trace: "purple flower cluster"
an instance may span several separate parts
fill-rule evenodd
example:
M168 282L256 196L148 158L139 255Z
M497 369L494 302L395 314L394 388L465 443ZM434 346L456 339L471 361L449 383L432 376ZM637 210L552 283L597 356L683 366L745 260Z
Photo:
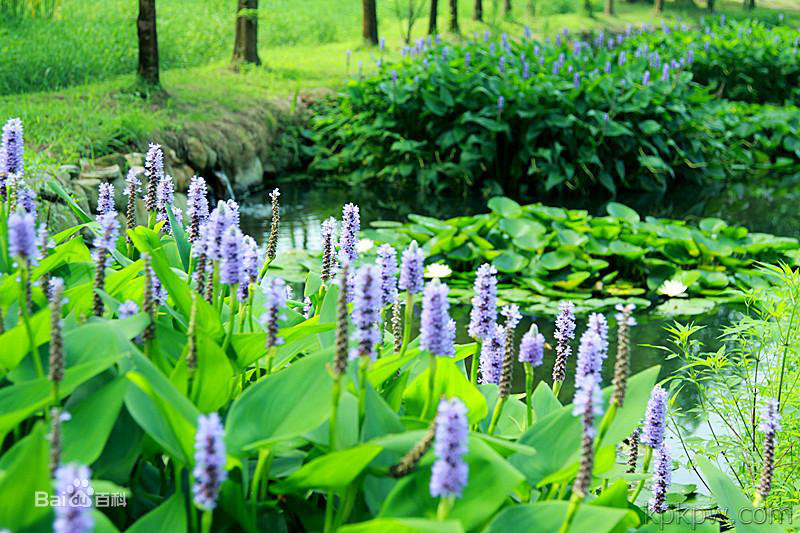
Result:
M454 345L455 335L455 323L450 317L449 313L448 286L436 278L425 287L423 298L420 329L420 344L421 348L439 356L453 357L455 353Z
M120 225L115 210L97 217L97 221L100 227L100 231L95 237L93 244L95 248L95 258L98 268L106 268L111 258L106 254L115 247L116 240L119 234Z
M608 352L608 335L609 331L608 322L604 315L597 313L593 313L589 316L588 323L588 328L595 332L598 336L601 342L600 357L601 366L603 361L607 358Z
M36 199L36 194L32 189L28 187L21 181L19 183L17 197L18 195L17 202L18 207L27 213L31 214L35 217L37 214L37 209L35 201Z
M764 404L761 411L761 420L759 426L759 430L766 435L773 435L781 430L779 407L777 400L770 398Z
M672 461L668 449L663 445L655 451L654 458L654 470L652 491L653 495L647 504L651 513L663 513L667 511L666 495L671 485L672 479Z
M534 323L527 332L523 336L520 343L519 353L518 358L520 363L528 363L534 367L540 366L543 362L543 356L545 340L544 336L539 332Z
M655 450L661 448L664 443L666 428L667 400L667 391L657 384L653 390L647 406L641 439L641 442Z
M202 177L194 176L191 180L188 192L187 213L191 221L187 237L190 243L194 243L199 238L199 227L208 220L209 212L209 206L207 196L207 186L205 181Z
M213 412L208 415L200 415L197 422L197 431L195 437L194 457L195 465L192 473L195 481L193 487L193 498L195 503L203 509L212 510L216 507L221 484L225 481L227 474L225 467L226 457L224 441L224 429L217 413Z
M381 302L383 306L394 303L397 295L397 274L398 270L396 250L390 244L383 244L377 250L377 255L376 264L380 271Z
M356 346L350 354L350 358L363 357L375 358L375 347L380 341L380 332L378 326L380 318L381 299L380 284L380 272L377 266L371 265L365 265L358 269L353 277L352 285L354 294L352 317L355 328L354 335Z
M114 190L113 184L109 183L100 183L98 190L97 213L100 215L115 211Z
M37 258L36 235L35 228L35 219L33 215L29 213L15 212L10 215L7 222L8 226L9 256L22 259L24 261L35 261Z
M238 284L242 281L243 267L243 253L242 246L243 236L241 231L236 225L230 225L225 231L222 238L221 251L221 258L219 268L220 283L232 286Z
M457 398L449 400L443 400L439 403L435 424L434 454L436 459L432 469L432 474L430 482L430 494L434 497L460 497L467 483L468 475L468 466L464 460L464 456L468 450L468 429L467 410L463 402Z
M139 313L139 307L134 301L130 300L126 300L124 303L120 304L117 310L117 314L118 318L123 319L127 318Z
M62 499L64 504L53 507L55 518L53 525L53 533L89 533L94 530L95 523L91 513L93 504L88 490L91 473L87 466L74 464L69 464L58 467L55 472L55 487L56 495Z
M256 283L258 278L263 261L263 255L256 242L250 235L244 235L242 241L242 269L238 294L239 300L243 302L248 298L250 285Z
M492 332L483 340L479 362L481 383L486 384L499 384L502 374L502 368L505 351L504 340L505 342L505 329L502 325L494 324L492 327Z
M573 403L573 415L583 417L587 419L587 414L595 416L602 414L602 394L597 376L593 374L589 374L586 378L576 381L576 388ZM583 428L586 435L594 436L594 429L593 424ZM590 423L590 420L585 421Z
M558 343L559 347L564 346L557 351L564 353L568 356L571 352L570 341L574 340L575 336L575 327L574 304L569 301L564 301L559 304L559 313L555 322L555 327L554 336Z
M166 231L170 231L170 225L167 213L167 210L170 209L174 201L174 186L173 179L170 175L165 175L158 182L156 194L156 199L157 221L165 223L164 227Z
M421 291L423 287L424 263L425 257L424 253L418 246L417 241L412 241L408 248L402 253L402 262L399 280L399 288L406 291L412 295Z
M23 130L22 121L18 118L12 118L5 123L2 129L2 144L0 148L2 155L0 159L0 174L8 175L13 174L22 175L24 172L24 151Z
M483 264L478 268L474 284L474 295L471 301L472 306L468 331L469 335L475 339L484 340L492 334L497 317L497 271L495 267L489 264Z
M287 286L283 279L279 278L269 278L263 283L264 305L264 312L260 318L260 323L267 333L267 338L266 345L267 349L281 344L283 340L278 338L278 321L280 317L280 310L286 306L287 294Z
M342 225L339 245L340 251L340 260L352 263L356 261L358 257L357 244L358 236L360 229L360 216L359 207L354 204L350 203L343 206Z

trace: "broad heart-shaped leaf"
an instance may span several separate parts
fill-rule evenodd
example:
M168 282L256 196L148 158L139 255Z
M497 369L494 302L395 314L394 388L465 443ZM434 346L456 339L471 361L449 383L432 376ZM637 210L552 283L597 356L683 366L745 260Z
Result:
M67 404L66 409L71 416L70 420L62 422L62 452L61 457L63 463L75 462L82 464L91 464L100 456L112 430L122 405L128 382L122 377L117 377L85 397L75 405Z
M128 388L125 398L125 404L132 417L143 430L178 461L187 466L192 465L195 427L200 413L186 397L179 393L163 374L146 358L137 351L132 356L135 369L127 373L127 377L131 384Z
M4 437L9 430L36 411L46 406L51 402L52 394L52 384L46 377L6 387L0 388L0 437ZM60 395L64 397L71 393L75 388L110 367L120 358L122 354L114 354L82 363L66 369L64 378L60 387Z
M233 386L234 372L230 360L222 350L222 348L207 335L201 332L196 332L197 366L192 385L192 400L201 412L211 412L217 410L229 401ZM187 359L181 356L170 378L179 390L186 391L188 383Z
M428 412L424 414L424 419L432 419L435 414L440 399L443 395L448 398L459 397L467 407L469 423L477 423L489 414L485 398L477 388L467 380L463 371L450 359L437 356L434 388L432 400L428 402ZM420 416L430 392L429 381L430 367L418 375L406 388L403 397L406 403L406 413L411 416Z
M138 227L135 231L131 232L131 236L140 251L150 253L152 267L162 284L169 294L178 309L186 319L191 315L192 299L192 290L186 281L178 277L168 262L163 244L159 241L154 243L153 231L143 227ZM218 314L215 309L202 298L196 298L197 312L196 323L198 328L204 331L216 341L220 342L224 334L224 330Z
M378 518L369 521L353 524L349 524L336 529L340 533L463 533L464 531L459 522L452 520L443 521L408 518Z
M558 533L567 514L568 501L552 501L526 505L519 505L510 507L499 513L482 532L485 533L504 533L529 531L539 533ZM569 530L576 533L608 533L629 516L635 516L633 512L626 509L581 505Z
M466 531L472 530L485 522L501 507L515 487L525 478L486 443L474 436L470 436L465 459L468 465L468 481L461 498L457 499L447 518L459 520ZM383 518L394 517L435 517L438 501L430 495L429 487L431 475L432 454L428 454L414 473L399 480L383 504L379 517Z
M19 531L36 522L52 511L47 507L33 505L36 492L45 492L48 496L52 489L48 464L49 458L48 444L45 425L39 422L30 434L19 441L0 458L0 528L6 528L11 531Z
M768 522L764 523L753 518L759 516L754 514L755 510L752 503L732 481L719 469L704 457L696 456L695 460L703 473L718 506L722 511L735 525L735 532L740 533L779 533L784 531L783 527Z
M3 348L0 352L0 376L15 369L24 358L30 354L27 334L24 324L21 323L6 331L0 336L0 344ZM33 332L34 344L36 348L49 342L50 336L50 309L42 309L31 317L31 328Z
M170 533L187 531L187 520L183 498L183 493L176 492L157 507L137 520L125 533Z
M495 213L505 218L519 218L522 214L522 208L517 202L506 197L499 196L491 198L488 202L488 207Z
M555 396L550 386L544 381L544 380L539 383L534 392L532 400L532 406L537 420L543 418L552 412L562 408L562 405Z
M632 209L620 203L614 202L609 202L606 207L606 211L610 215L624 220L630 224L634 225L641 221L639 214Z
M226 444L230 454L239 456L263 446L268 446L282 440L298 436L319 426L330 413L330 403L332 380L326 369L329 356L324 353L299 359L286 369L262 379L243 393L234 403L229 412L226 423ZM297 391L308 391L299 397Z
M339 491L354 481L368 465L384 448L373 444L362 444L352 448L328 453L305 464L286 479L275 484L269 489L273 492L280 494L310 489Z
M509 461L525 475L532 485L538 485L542 480L555 481L552 477L556 474L566 479L574 475L575 467L579 459L582 428L580 420L572 414L572 405L570 404L552 412L546 416L537 420L532 427L521 436L518 443L534 448L538 453L534 456L513 455ZM614 449L611 445L619 442L631 434L638 425L645 411L650 393L656 381L660 367L656 366L639 373L629 379L624 407L620 409L603 442L606 449ZM613 387L608 387L603 390L604 410L606 411ZM597 469L601 462L598 457Z

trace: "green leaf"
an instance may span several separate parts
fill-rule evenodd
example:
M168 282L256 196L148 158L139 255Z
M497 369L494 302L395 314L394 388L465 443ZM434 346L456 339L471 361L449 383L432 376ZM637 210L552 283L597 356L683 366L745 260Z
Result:
M707 459L698 455L695 460L701 470L718 505L734 524L737 533L781 533L785 529L776 524L760 523L753 519L755 510L752 503L730 479Z
M379 518L368 521L354 524L345 525L336 530L340 533L455 533L463 533L464 531L459 522L451 520L447 521L429 520L414 518L407 518L403 519L395 518Z
M24 528L33 524L51 512L49 507L32 505L37 492L45 492L49 498L52 486L48 464L49 460L48 441L46 435L46 426L38 422L29 435L19 441L0 459L0 527L19 532Z
M157 507L137 520L125 533L172 533L182 531L187 531L187 520L182 492L176 492Z
M548 270L559 270L565 267L575 259L575 255L571 252L563 249L558 249L558 250L546 253L541 256L539 264Z
M326 369L330 355L319 354L301 359L285 369L260 381L246 390L234 403L229 412L226 423L226 443L230 454L239 456L263 446L268 446L276 442L298 436L319 426L329 416L332 380ZM315 391L313 394L296 395L299 390Z
M166 210L173 236L175 240L183 266L184 272L189 272L190 254L190 250L191 246L188 241L187 237L182 224L177 223L170 205Z
M490 210L504 218L519 218L522 214L522 208L517 202L505 197L500 196L491 198L488 202L488 206Z
M85 397L75 405L68 403L65 408L71 415L71 419L62 423L62 462L66 463L73 462L84 464L91 464L99 457L103 450L122 406L128 382L123 377L117 377Z
M433 419L438 403L438 399L443 396L460 398L467 408L469 423L477 423L487 416L488 410L485 398L478 389L467 380L464 372L451 359L440 357L437 358L433 396L433 400L428 402L428 412L424 414L424 419ZM422 372L406 387L403 397L406 403L407 414L414 416L419 416L430 393L429 382L430 368Z
M384 448L371 444L362 444L353 448L332 452L317 458L305 464L286 479L272 486L271 490L279 494L310 489L327 490L342 490L355 480L368 465Z
M507 273L514 273L523 269L526 265L528 261L526 258L510 250L505 250L492 261L494 265L499 271Z
M499 513L490 523L483 533L508 533L514 531L534 531L538 533L557 533L565 519L569 503L565 501L554 501L533 504L512 506ZM635 520L633 512L626 509L621 509L583 505L578 510L569 531L577 532L608 533L632 515Z
M614 202L609 202L605 208L609 215L622 219L631 224L634 225L640 222L640 217L638 213L632 209L620 203Z

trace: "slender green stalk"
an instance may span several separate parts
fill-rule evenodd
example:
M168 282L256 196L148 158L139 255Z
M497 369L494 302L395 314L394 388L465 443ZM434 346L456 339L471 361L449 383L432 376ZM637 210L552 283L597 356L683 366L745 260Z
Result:
M437 521L445 521L447 517L454 504L454 497L442 497L437 508Z
M252 482L250 489L250 496L254 503L259 499L259 489L261 486L261 480L265 473L265 471L270 463L271 453L271 449L267 448L261 448L259 451L258 459Z
M331 533L335 530L333 529L334 523L334 508L335 492L331 491L327 493L326 502L325 518L324 520L323 533Z
M792 297L792 313L791 313L783 348L782 359L777 398L778 406L782 406L781 402L787 357L787 353L789 345L789 339L792 328L795 315L798 306Z
M266 356L266 370L265 375L267 376L271 375L273 366L273 361L275 353L277 348L273 346L268 349Z
M212 527L213 515L213 511L207 510L202 512L202 533L211 533Z
M561 390L563 383L563 381L554 381L553 383L552 390L555 397L558 398L560 390Z
M237 285L233 285L230 290L231 294L230 299L230 314L228 328L222 347L223 352L226 352L230 344L234 328L236 315L238 308L238 301L236 293L236 289Z
M564 522L559 530L559 533L568 533L572 523L582 502L582 498L574 493L570 499L569 504Z
M407 291L406 298L406 304L404 321L403 342L400 354L401 358L405 353L411 340L411 327L413 316L413 294Z
M470 381L473 385L477 385L477 377L479 368L480 360L480 356L482 344L479 339L475 339L476 343L476 348L472 358L470 374Z
M364 420L366 408L365 404L366 402L366 392L368 384L368 380L367 375L371 358L365 356L359 357L359 397L358 404L359 426L360 430L362 428Z
M490 423L487 433L489 436L493 435L507 399L507 397L502 396L497 399Z
M526 378L526 399L527 421L527 427L530 428L533 424L533 411L532 400L534 380L534 367L529 363L525 363L524 366Z
M653 451L648 445L645 449L645 453L643 467L643 472L645 475L648 471L652 459ZM644 485L644 480L640 480L630 498L630 502L635 503L635 502L642 490Z
M599 430L595 439L595 450L599 449L602 442L615 418L618 407L616 402L612 399L608 409L601 422Z
M31 324L29 311L27 303L27 296L26 289L29 278L28 265L23 263L20 267L20 275L19 308L23 320L28 342L28 348L34 363L36 373L38 378L42 378L45 376L40 354L36 351L34 335Z
M435 391L435 383L437 363L435 354L431 353L430 355L429 376L429 387L428 394L425 399L423 409L420 415L420 420L424 420L431 405Z

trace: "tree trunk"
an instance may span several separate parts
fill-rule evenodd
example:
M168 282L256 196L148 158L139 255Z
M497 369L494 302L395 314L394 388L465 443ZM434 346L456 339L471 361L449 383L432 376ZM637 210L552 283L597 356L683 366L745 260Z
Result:
M707 9L709 13L713 13L715 9L715 0L707 0Z
M663 0L655 0L655 12L658 13L662 13L663 11Z
M362 0L363 21L362 32L364 40L373 45L378 45L378 26L376 4L376 0Z
M536 0L529 0L529 12L531 16L535 16L536 14Z
M604 14L609 15L613 15L614 13L614 0L605 0Z
M746 9L751 10L755 9L756 5L755 4L755 0L744 0Z
M137 72L140 79L149 85L160 85L158 44L157 33L155 0L139 0L139 12L137 20L138 47L139 49L138 68Z
M512 8L512 4L511 0L505 0L504 5L504 12L506 16L510 16L511 14Z
M593 11L592 7L591 0L584 0L583 3L583 10L586 15L590 17L594 16L593 15Z
M438 29L437 28L438 2L438 0L431 0L431 5L429 17L429 22L428 33L432 35L437 33Z
M261 63L258 53L258 17L257 13L258 7L258 0L238 0L235 39L232 62L235 64L242 62L260 65ZM243 13L243 10L251 11Z
M460 33L459 25L458 20L458 0L450 0L450 21L449 28L451 32L456 33Z
M475 0L474 9L473 19L477 21L482 21L483 19L483 11L482 0Z

